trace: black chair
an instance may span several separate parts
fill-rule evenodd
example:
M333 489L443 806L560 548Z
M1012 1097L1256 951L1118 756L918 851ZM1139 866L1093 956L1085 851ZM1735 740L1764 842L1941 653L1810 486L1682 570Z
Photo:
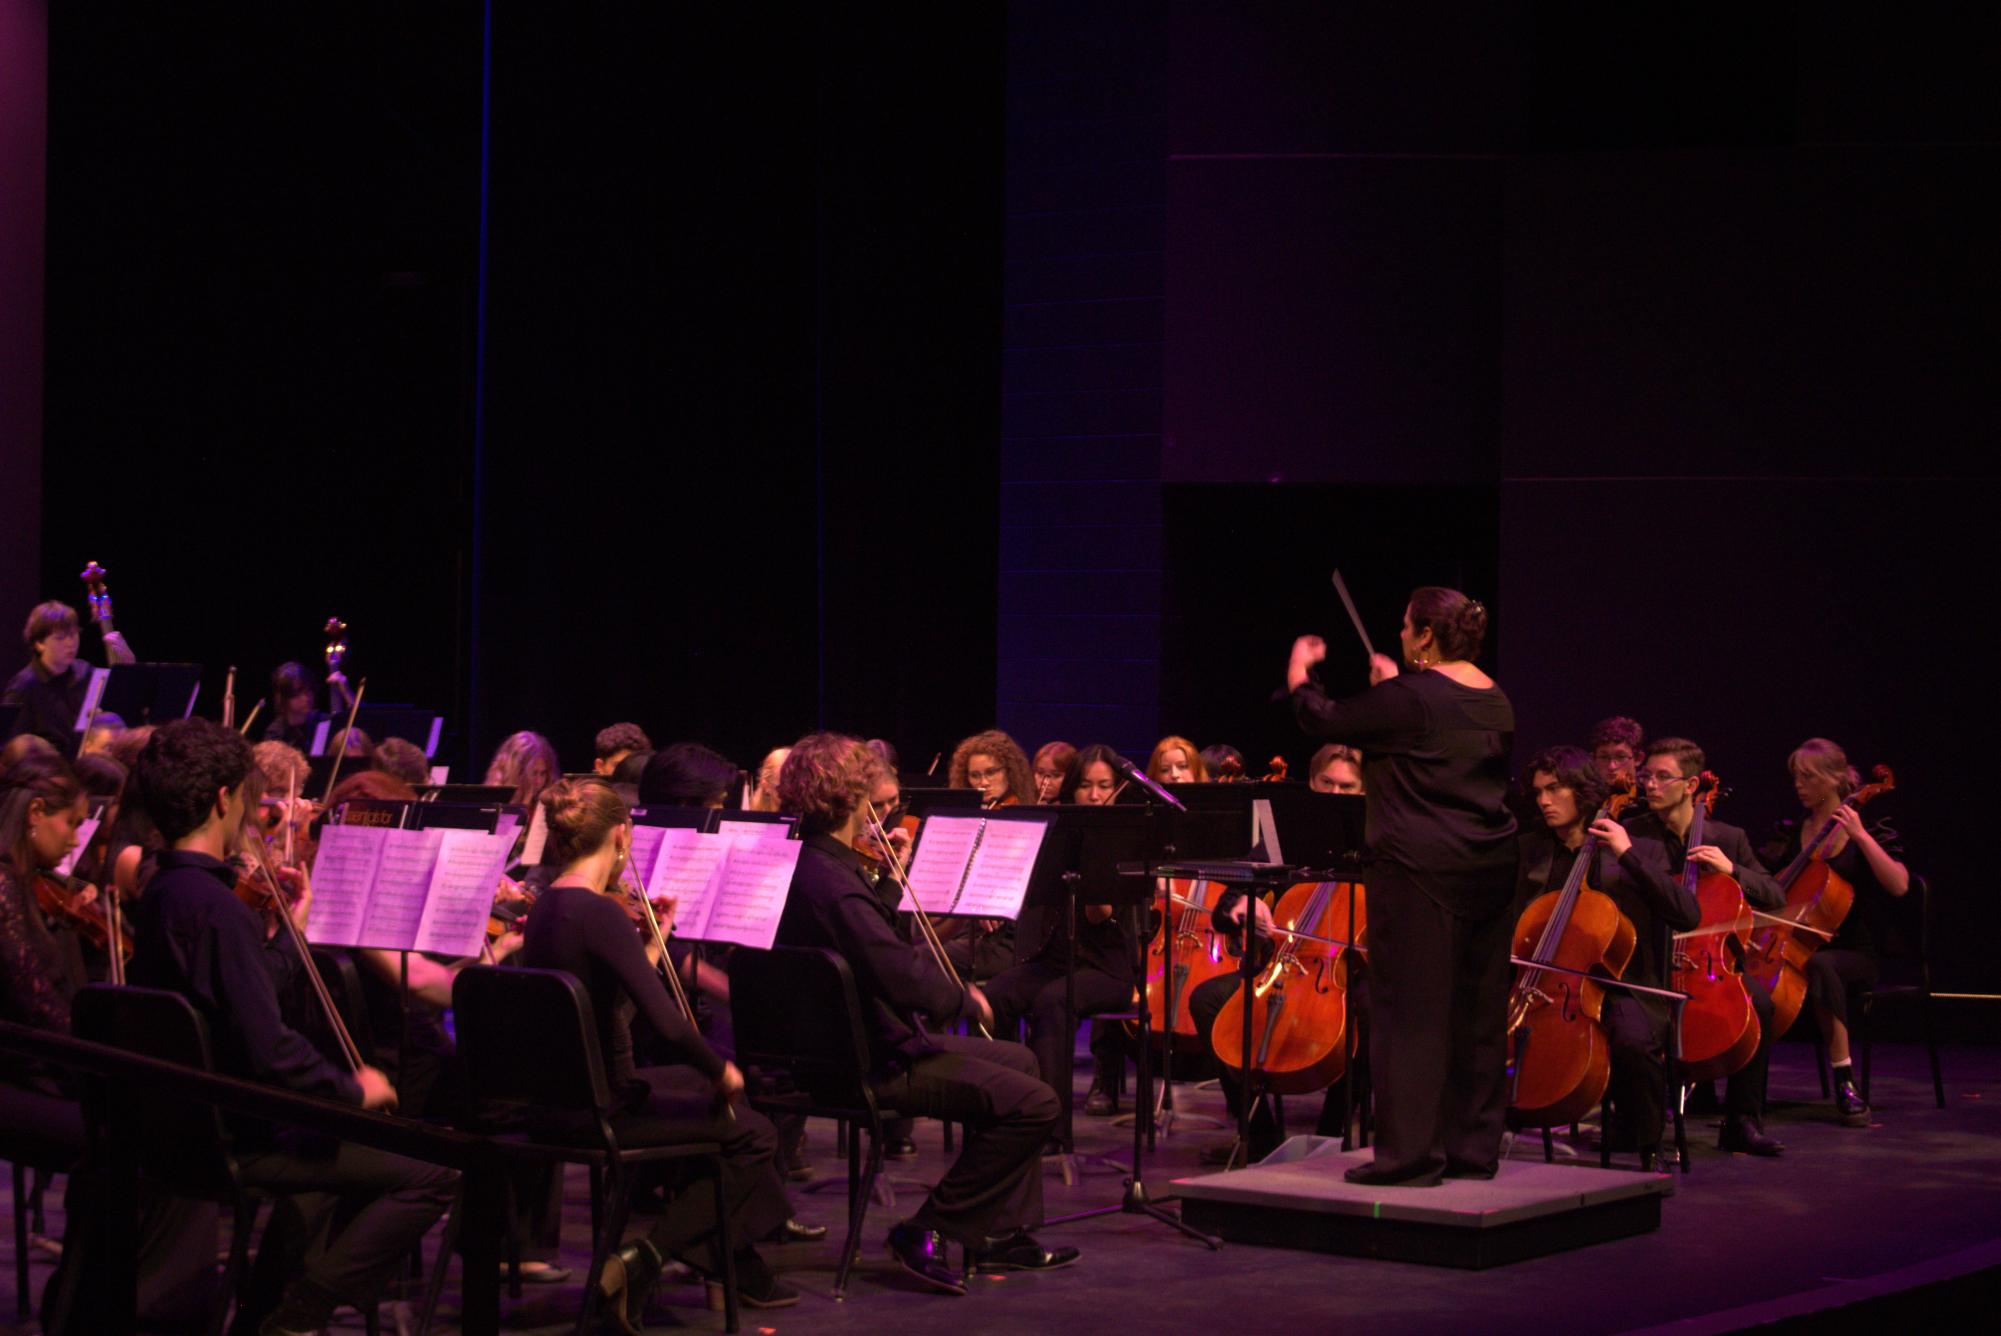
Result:
M763 1078L786 1077L785 1088L765 1087L752 1094L752 1106L771 1113L791 1113L845 1120L852 1130L846 1146L849 1161L848 1218L835 1280L834 1299L842 1302L855 1253L856 1240L883 1163L883 1117L870 1078L872 1064L857 988L849 965L837 953L817 948L779 947L768 951L737 950L729 962L731 1003L738 1062Z
M234 1225L223 1285L211 1316L210 1333L222 1332L231 1297L242 1302L249 1243L264 1195L243 1183L232 1150L232 1139L216 1107L168 1096L107 1087L102 1081L89 1082L84 1107L94 1145L108 1137L131 1150L143 1179L169 1195L216 1203L232 1212ZM80 990L72 1007L73 1031L80 1038L203 1071L214 1071L206 1025L185 998L175 992L95 983Z
M1917 899L1919 922L1915 981L1891 984L1880 983L1862 992L1852 1009L1853 1037L1859 1049L1859 1093L1866 1104L1870 1099L1872 1013L1880 1003L1915 1000L1918 1004L1937 1107L1942 1110L1946 1107L1938 1048L1935 1033L1930 965L1932 952L1932 897L1928 879L1914 875L1912 880Z
M77 1158L74 1149L45 1144L0 1131L0 1159L10 1162L11 1192L18 1316L25 1320L31 1315L30 1282L30 1236L44 1231L41 1196L47 1177L69 1171Z
M563 971L474 965L458 974L453 993L459 1055L464 1065L469 1094L466 1130L508 1141L532 1156L591 1169L594 1243L577 1330L580 1336L590 1331L598 1309L600 1277L609 1255L618 1247L629 1215L637 1165L675 1160L708 1161L711 1172L717 1221L715 1239L723 1270L726 1329L735 1333L739 1325L733 1251L723 1186L721 1145L713 1141L624 1146L618 1133L627 1116L614 1107L604 1068L590 998L579 981Z

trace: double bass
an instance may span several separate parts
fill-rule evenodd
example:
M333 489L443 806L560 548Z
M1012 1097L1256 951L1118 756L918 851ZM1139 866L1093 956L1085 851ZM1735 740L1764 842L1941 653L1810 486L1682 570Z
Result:
M1674 935L1670 987L1688 996L1680 1011L1679 1058L1686 1080L1705 1081L1732 1075L1752 1059L1763 1033L1745 984L1740 962L1755 920L1738 882L1727 873L1704 872L1694 859L1684 862L1683 883L1700 904L1701 920L1696 929ZM1703 826L1720 792L1716 775L1706 771L1698 778L1693 814L1685 845L1692 848L1704 843Z
M1296 884L1285 892L1271 913L1281 941L1250 989L1252 1049L1250 1068L1263 1079L1263 1088L1277 1094L1302 1094L1326 1088L1341 1078L1347 1065L1348 953L1361 948L1366 928L1364 887L1359 882L1323 881ZM1211 1040L1218 1062L1228 1069L1243 1070L1245 990L1241 988L1225 1004L1211 1028ZM1352 903L1355 938L1347 940ZM1254 922L1255 908L1246 904L1246 923Z
M1512 954L1532 962L1521 966L1508 1003L1511 1083L1510 1118L1519 1126L1543 1127L1575 1122L1602 1100L1610 1075L1609 1043L1600 1022L1604 989L1582 974L1598 970L1614 978L1622 976L1636 948L1636 929L1610 897L1586 884L1600 844L1587 832L1562 889L1544 893L1529 904L1517 921ZM1610 797L1588 824L1615 816L1633 798L1630 790Z
M1805 964L1815 951L1834 936L1853 904L1853 887L1830 867L1824 852L1841 828L1832 814L1821 825L1777 878L1787 900L1783 911L1758 917L1767 925L1755 931L1743 970L1765 982L1773 997L1775 1035L1784 1035L1797 1018L1806 998ZM1858 809L1896 787L1891 767L1878 764L1872 771L1872 781L1844 799L1844 804Z

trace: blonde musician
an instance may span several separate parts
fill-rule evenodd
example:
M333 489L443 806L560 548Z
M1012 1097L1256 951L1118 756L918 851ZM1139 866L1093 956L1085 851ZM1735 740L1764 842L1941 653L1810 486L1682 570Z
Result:
M1326 743L1316 751L1309 764L1309 788L1319 793L1360 795L1365 792L1361 752L1343 743Z

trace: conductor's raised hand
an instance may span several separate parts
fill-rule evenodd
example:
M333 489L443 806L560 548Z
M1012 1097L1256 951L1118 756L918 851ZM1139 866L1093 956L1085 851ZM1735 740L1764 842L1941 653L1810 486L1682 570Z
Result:
M1377 685L1400 674L1399 665L1390 657L1378 652L1370 655L1369 672L1370 685Z
M1287 673L1287 690L1295 690L1307 680L1310 669L1326 658L1327 650L1324 639L1316 635L1304 635L1296 638L1291 651Z

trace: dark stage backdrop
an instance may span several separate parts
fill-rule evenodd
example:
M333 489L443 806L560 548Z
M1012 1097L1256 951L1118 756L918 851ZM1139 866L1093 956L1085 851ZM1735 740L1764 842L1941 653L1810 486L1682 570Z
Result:
M369 698L441 705L455 727L448 758L464 775L516 727L549 732L569 765L588 765L591 733L614 718L637 718L661 741L698 735L743 760L822 723L889 735L914 756L992 712L1001 43L997 15L797 17L670 7L503 7L462 3L208 18L140 7L60 7L52 39L46 528L40 589L8 600L10 626L35 592L77 600L70 574L92 557L109 566L123 626L144 658L205 661L210 711L229 663L240 666L243 709L279 660L317 658L329 613L351 622L351 676L367 676Z

